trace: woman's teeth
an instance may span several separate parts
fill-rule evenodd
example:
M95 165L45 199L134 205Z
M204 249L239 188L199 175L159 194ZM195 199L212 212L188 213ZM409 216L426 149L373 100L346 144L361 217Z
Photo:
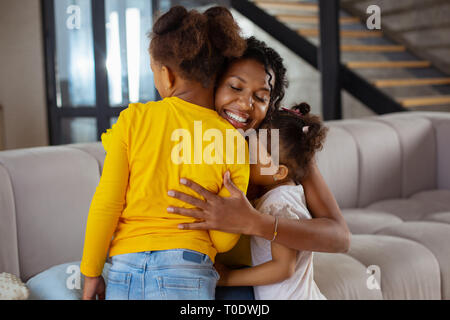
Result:
M241 117L233 113L226 111L225 110L226 115L232 119L241 123L246 123L247 121L247 119Z

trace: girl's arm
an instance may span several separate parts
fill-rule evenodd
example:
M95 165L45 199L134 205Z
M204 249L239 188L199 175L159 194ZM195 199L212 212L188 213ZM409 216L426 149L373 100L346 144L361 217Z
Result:
M218 286L254 286L267 285L283 281L291 277L295 271L297 251L272 242L271 246L272 260L254 267L234 270L227 269L226 267L220 265L216 267L220 275Z
M311 164L309 175L302 182L309 211L314 219L306 220L301 220L297 223L293 223L286 219L279 219L277 241L279 243L300 250L304 250L320 252L347 252L350 245L350 232L334 197L322 176L315 162ZM273 237L274 217L262 215L257 212L253 212L255 217L249 231L250 234L270 239Z
M326 184L315 163L313 163L309 175L303 182L307 205L314 219L302 220L296 222L283 218L279 218L278 233L275 242L293 249L320 252L347 252L350 245L350 233L334 197ZM222 198L204 189L194 182L187 180L184 184L203 196L205 200L200 203L193 204L192 197L180 192L175 192L175 198L197 206L198 209L171 208L172 212L200 219L201 222L180 225L180 228L195 230L206 230L211 229L234 233L259 236L271 241L274 231L274 217L269 215L259 213L250 203L243 192L236 188L227 174L224 175L224 184L231 194L230 198Z
M87 277L93 278L98 277L102 274L103 269L112 237L125 204L126 191L128 186L129 172L129 165L127 151L129 113L131 112L127 109L121 112L114 130L109 135L110 141L109 141L102 174L91 203L87 222L82 260L80 267L81 273Z

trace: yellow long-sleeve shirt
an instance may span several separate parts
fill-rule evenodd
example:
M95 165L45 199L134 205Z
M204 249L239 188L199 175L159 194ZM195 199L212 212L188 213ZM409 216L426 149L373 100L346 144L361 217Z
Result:
M223 119L214 111L182 100L176 97L170 97L158 102L149 102L145 104L132 104L121 113L114 129L109 131L103 142L107 150L102 175L91 204L87 223L81 269L84 275L92 277L99 276L102 272L108 251L110 256L135 252L165 250L180 248L190 249L206 254L214 261L216 253L230 250L239 239L239 235L216 231L188 230L178 230L178 224L195 222L195 219L167 212L167 206L192 207L167 195L168 190L177 190L199 197L190 189L179 184L179 180L183 177L193 180L208 190L221 196L229 196L229 192L223 185L223 174L229 169L233 181L238 188L246 192L249 176L248 153L246 142L233 126ZM239 155L245 153L244 163L240 160ZM231 150L234 156L229 155Z

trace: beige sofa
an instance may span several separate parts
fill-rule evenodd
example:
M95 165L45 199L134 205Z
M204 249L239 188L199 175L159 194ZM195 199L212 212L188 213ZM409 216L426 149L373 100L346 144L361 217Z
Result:
M364 119L327 122L330 132L324 149L318 156L319 167L336 197L353 234L349 252L344 254L315 253L315 279L324 294L330 299L450 299L450 115L443 113L402 113ZM103 147L99 143L5 151L0 154L0 271L16 274L24 281L54 265L80 260L89 205L100 177L104 155Z

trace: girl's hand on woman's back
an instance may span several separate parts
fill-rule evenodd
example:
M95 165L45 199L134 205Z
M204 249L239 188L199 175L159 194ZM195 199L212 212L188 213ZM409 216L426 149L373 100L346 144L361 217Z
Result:
M194 182L183 178L180 182L202 196L205 200L194 197L178 191L169 191L168 195L197 207L196 209L191 209L175 207L169 207L167 212L175 213L199 219L199 222L188 224L181 224L179 228L189 230L217 230L231 233L242 234L250 234L250 230L254 221L254 216L259 214L253 207L246 197L246 195L234 185L230 178L229 171L224 174L224 185L230 193L230 197L224 198L210 192Z

